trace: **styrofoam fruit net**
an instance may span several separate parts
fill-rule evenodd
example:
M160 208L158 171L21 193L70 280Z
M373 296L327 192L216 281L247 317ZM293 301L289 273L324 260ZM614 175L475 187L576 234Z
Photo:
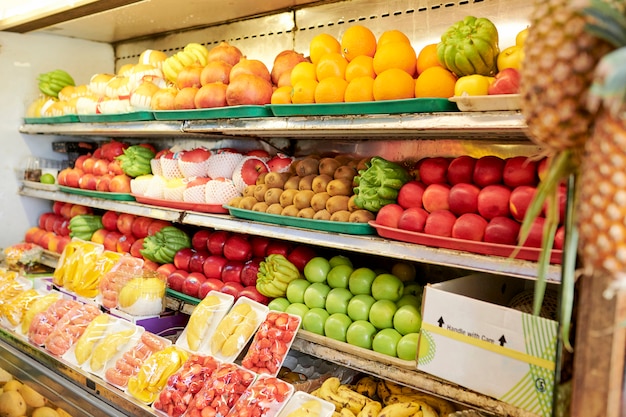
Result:
M154 175L150 174L142 175L135 178L131 179L130 184L132 194L143 196L146 192L154 176Z
M162 199L163 197L163 191L165 187L166 180L163 176L159 175L154 175L149 184L145 192L144 196L149 198Z
M227 178L218 178L209 181L206 185L205 202L212 205L221 205L226 204L233 198L242 195L235 186L232 180Z
M178 178L183 178L184 176L179 167L178 163L178 159L175 154L173 159L162 157L160 158L161 166L161 175L167 179Z
M163 198L167 200L176 201L183 201L183 193L186 188L186 184L183 178L173 178L167 180L163 192Z
M205 177L209 176L207 172L208 164L209 159L201 162L195 162L183 161L179 159L178 164L179 169L183 176L188 178L191 177Z
M151 170L154 175L157 175L162 176L162 171L161 164L160 160L156 159L152 159L150 162Z
M184 190L183 197L183 201L191 203L203 204L205 203L206 183L202 184L189 186Z
M235 168L241 161L244 157L244 155L233 152L223 152L219 153L213 153L208 160L207 175L212 178L232 178L232 175Z
M239 193L243 193L244 190L247 185L242 176L241 173L242 168L247 160L252 159L258 160L261 163L265 165L268 172L267 164L260 158L252 156L246 156L239 162L233 171L232 179L236 188Z

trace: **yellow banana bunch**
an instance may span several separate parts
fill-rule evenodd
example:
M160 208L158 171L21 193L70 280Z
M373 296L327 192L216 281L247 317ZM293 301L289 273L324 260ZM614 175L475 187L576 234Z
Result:
M355 391L370 398L374 398L377 393L377 385L378 381L375 377L367 375L359 379L356 383L354 387Z
M88 325L83 333L76 343L75 350L75 357L78 365L82 365L89 357L92 354L93 348L100 340L106 331L110 316L107 314L100 314L93 319Z
M162 64L162 70L167 80L173 83L176 83L177 78L182 69L189 66L194 65L206 66L207 62L208 50L203 45L196 43L189 43L180 51L164 60Z
M377 417L380 413L382 409L382 405L380 402L376 401L369 401L357 415L357 417Z
M433 409L437 416L446 416L457 411L453 403L442 398L420 392L415 390L412 394L393 394L387 398L385 404L388 405L405 402L418 402L426 405ZM427 416L425 412L423 416Z
M239 303L231 309L227 315L221 320L216 329L211 340L211 352L214 354L220 352L227 357L235 354L254 331L257 318L257 312L247 303Z
M137 374L129 379L127 387L129 393L142 402L149 404L155 400L167 382L167 379L177 371L184 363L188 359L189 355L186 351L172 345L152 354L141 366Z
M320 402L315 400L308 400L300 405L298 408L289 413L286 417L319 417L322 410L322 406Z
M349 387L341 384L341 381L336 377L330 377L323 382L320 388L312 393L318 397L334 404L336 412L341 413L345 409L355 416L360 413L367 404L373 400L353 390Z
M208 295L195 307L189 319L186 329L186 338L189 348L196 352L205 336L208 329L211 318L217 309L220 308L221 301L219 297L215 295Z
M27 311L29 307L35 300L41 296L37 291L33 289L25 290L19 294L0 306L0 310L2 314L13 326L17 326L21 321L25 312Z
M100 371L104 366L118 350L119 348L127 343L135 332L135 329L126 329L128 330L119 331L105 336L95 348L91 357L90 364L92 371Z
M423 403L417 402L402 402L388 405L382 408L377 417L439 417L437 413L430 407Z
M46 310L55 302L60 299L60 293L56 292L51 292L47 294L33 301L33 302L25 312L22 318L21 329L23 334L27 334L31 323L33 319L37 314Z

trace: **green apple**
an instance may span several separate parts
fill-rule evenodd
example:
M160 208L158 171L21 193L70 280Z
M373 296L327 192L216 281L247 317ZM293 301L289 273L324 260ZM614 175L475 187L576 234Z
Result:
M389 300L394 302L400 299L403 294L404 286L403 282L399 278L392 274L384 273L376 276L376 277L372 283L371 290L372 296L377 300Z
M271 310L279 311L284 312L286 309L290 304L289 300L283 297L279 297L272 300L268 303L268 308Z
M397 346L402 337L402 335L393 328L387 328L379 331L374 337L372 343L372 349L376 352L384 354L395 357L397 357Z
M349 283L348 287L351 292L355 295L362 294L371 294L371 289L373 281L376 277L376 273L371 269L366 267L362 267L354 270L351 274L349 278Z
M331 289L327 284L320 282L314 282L305 289L304 296L304 304L310 308L325 308L326 299Z
M304 268L303 273L306 279L312 283L321 283L326 281L327 275L331 268L329 261L326 258L319 256L313 258L306 264Z
M393 317L393 327L402 335L419 332L422 321L420 311L415 306L406 304L398 308Z
M324 336L324 325L326 321L330 315L327 311L321 308L312 308L307 311L304 315L302 319L302 328L305 330Z
M348 316L354 321L361 320L369 321L369 314L371 306L377 301L370 295L366 294L360 294L358 295L354 295L350 300L348 304L347 311Z
M326 298L325 309L331 314L338 313L342 313L347 314L348 305L353 295L348 289L344 288L332 288L328 294Z
M286 313L293 314L298 316L301 318L303 318L305 314L309 311L309 307L302 303L291 303L285 310Z
M353 266L352 262L347 256L343 255L335 255L329 259L329 262L331 266L331 268L341 264L346 265Z
M420 284L416 282L407 282L404 284L403 295L408 294L417 295L415 296L421 297L423 292L423 286Z
M352 273L354 269L351 265L344 264L340 264L331 268L329 272L326 277L328 285L332 288L348 288L349 278Z
M400 307L404 305L411 305L415 306L418 310L421 310L421 297L411 294L404 294L396 303L397 306Z
M326 320L324 324L324 328L325 336L339 341L346 342L346 337L348 328L352 324L352 320L346 314L340 313L334 313L329 316Z
M393 328L393 318L397 309L396 305L392 300L376 300L372 305L369 312L369 321L378 329Z
M290 303L304 303L304 293L306 289L311 283L305 279L300 278L292 281L288 284L286 291L286 297Z
M419 342L419 333L409 333L404 335L397 344L397 355L400 359L412 361L416 360L418 344Z
M372 349L372 343L374 336L377 332L377 330L369 321L363 320L356 320L349 326L346 335L346 342L352 345L367 349Z

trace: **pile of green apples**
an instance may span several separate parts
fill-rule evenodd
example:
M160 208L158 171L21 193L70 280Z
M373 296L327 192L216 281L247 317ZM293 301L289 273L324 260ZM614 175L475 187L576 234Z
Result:
M298 315L302 318L301 329L356 346L408 361L415 361L421 324L421 301L423 287L415 281L415 268L410 264L399 262L393 265L390 271L378 270L363 266L355 267L349 258L343 255L336 255L329 259L319 256L313 258L304 266L303 277L290 282L287 288L285 297L277 298L269 303L268 308Z

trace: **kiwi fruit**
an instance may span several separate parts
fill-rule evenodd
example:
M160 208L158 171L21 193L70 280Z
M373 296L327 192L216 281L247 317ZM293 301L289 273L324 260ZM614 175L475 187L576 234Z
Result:
M283 209L283 207L278 203L273 203L275 204L270 204L267 208L266 213L280 215Z
M354 177L358 174L356 168L347 165L343 165L336 169L333 176L336 179L347 179L351 181L352 181Z
M285 182L283 187L285 190L290 189L296 189L297 191L299 184L300 180L300 176L296 175L291 175Z
M361 208L357 206L355 202L357 196L356 194L352 194L349 199L348 202L348 210L352 212L360 209Z
M326 190L331 196L341 195L346 196L350 196L354 194L352 180L350 179L338 178L340 179L334 179L330 181L327 185Z
M265 195L268 189L268 186L264 184L259 184L261 185L256 185L253 194L257 201L264 201Z
M338 211L347 211L349 214L348 208L348 204L349 196L337 195L336 196L332 196L327 200L326 205L326 209L332 214Z
M300 180L298 185L298 189L301 190L312 190L312 185L314 178L318 175L316 174L311 174L304 176L300 177Z
M312 197L316 194L311 190L301 190L296 193L293 200L293 203L298 210L311 206L310 204Z
M260 212L266 212L268 207L268 204L264 201L258 201L257 203L253 205L251 210L253 211Z
M295 172L297 175L302 177L313 174L317 175L319 172L318 168L319 166L319 159L311 157L306 157L306 158L299 160L296 164L295 168Z
M374 213L364 209L359 209L351 212L348 221L354 223L366 223L370 221L375 219L375 217Z
M323 210L316 211L313 217L313 219L318 220L330 220L331 214L325 209L321 209Z
M323 158L319 161L318 170L320 175L327 175L333 177L335 170L343 164L335 158L327 157Z
M239 205L242 198L243 200L243 196L238 196L234 197L228 201L228 205L232 207L239 207Z
M347 165L350 161L354 159L351 155L345 154L339 154L334 157L334 159L335 159L339 162L340 166L343 165Z
M259 174L256 180L256 185L265 184L265 178L267 174L267 172L263 172Z
M247 185L244 189L242 193L243 197L252 196L254 195L254 191L256 187L256 185Z
M350 214L350 212L346 210L340 210L331 214L330 220L332 221L343 222L349 222Z
M258 201L254 196L250 195L248 196L242 197L242 198L239 203L239 208L248 210L252 210L252 208Z
M265 177L265 184L270 188L279 188L283 189L285 183L290 176L290 173L269 172Z
M296 217L299 210L296 206L292 204L283 208L282 212L281 210L281 215Z
M360 159L357 164L356 167L357 171L364 170L365 170L369 167L367 165L371 159L371 157L365 157L361 159Z
M326 192L323 192L319 193L315 193L311 199L310 202L310 206L316 211L318 211L326 208L326 204L327 200L332 196Z
M311 189L316 193L326 192L326 189L329 182L333 180L333 176L326 174L319 174L313 178L311 186Z
M279 202L282 207L286 207L293 204L294 196L300 191L296 189L284 189L279 198Z
M272 187L274 188L268 188L264 195L264 196L263 200L269 205L280 202L280 197L284 190L281 188Z
M307 207L298 211L296 218L297 217L302 218L313 219L314 213L315 215L315 210L311 207Z

